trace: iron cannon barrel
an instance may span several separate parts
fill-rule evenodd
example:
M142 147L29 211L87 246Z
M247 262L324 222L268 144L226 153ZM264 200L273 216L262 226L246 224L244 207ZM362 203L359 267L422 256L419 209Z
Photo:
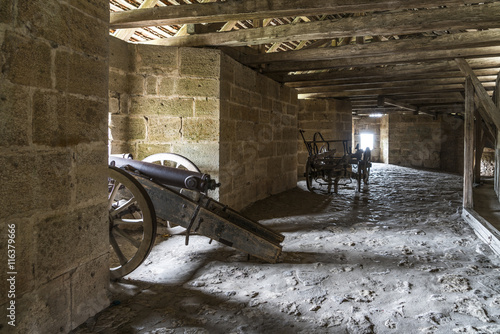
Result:
M215 180L212 180L208 174L204 174L193 171L184 170L180 169L147 162L110 156L108 161L111 166L114 162L115 167L122 167L129 166L146 176L155 180L155 181L165 185L181 188L185 188L202 192L206 192L208 190L214 190L218 185Z

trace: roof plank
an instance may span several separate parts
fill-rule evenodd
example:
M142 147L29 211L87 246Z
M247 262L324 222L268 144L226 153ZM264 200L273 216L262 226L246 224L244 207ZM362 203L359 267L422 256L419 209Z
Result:
M272 17L287 17L364 12L369 11L379 11L434 7L450 5L464 5L473 1L461 0L356 0L276 0L272 1L264 0L245 1L229 0L225 2L159 7L148 9L141 9L110 13L110 29L129 28L136 28L159 25L178 25L192 23L205 23L224 22L236 20L259 19L266 19Z
M174 46L236 46L253 45L286 41L311 40L345 37L353 37L361 35L378 35L411 34L436 30L459 29L475 29L500 28L500 3L496 2L481 5L467 6L461 6L414 11L405 11L394 13L380 13L357 17L349 17L328 21L319 21L287 25L272 26L219 33L212 33L172 38L166 38L149 42L151 44ZM379 22L384 22L383 26Z

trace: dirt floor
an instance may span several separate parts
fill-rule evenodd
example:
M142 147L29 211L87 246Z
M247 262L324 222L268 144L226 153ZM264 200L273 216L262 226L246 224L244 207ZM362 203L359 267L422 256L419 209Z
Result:
M282 263L274 264L264 263L223 245L211 243L203 236L191 236L189 246L184 246L184 236L161 237L146 262L129 276L111 285L113 304L75 330L73 334L94 333L288 333L500 333L500 258L478 239L461 217L461 200L462 178L455 175L417 170L388 165L374 164L370 183L357 195L353 185L341 188L338 195L321 195L309 193L303 181L294 189L259 202L244 211L245 215L284 234Z

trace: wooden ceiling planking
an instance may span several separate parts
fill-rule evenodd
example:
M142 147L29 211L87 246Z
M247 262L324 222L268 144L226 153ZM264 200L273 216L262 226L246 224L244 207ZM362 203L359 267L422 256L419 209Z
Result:
M271 78L297 90L300 98L351 98L354 112L359 114L385 110L392 112L414 109L430 113L439 112L459 113L463 108L464 74L457 65L456 58L465 58L487 95L491 95L500 67L500 0L473 4L469 1L363 0L278 0L228 1L200 0L159 0L154 8L134 9L146 3L142 0L110 0L110 29L132 28L137 31L129 40L148 44L182 46L218 47L240 62ZM379 105L381 97L398 105ZM173 37L180 29L185 36Z

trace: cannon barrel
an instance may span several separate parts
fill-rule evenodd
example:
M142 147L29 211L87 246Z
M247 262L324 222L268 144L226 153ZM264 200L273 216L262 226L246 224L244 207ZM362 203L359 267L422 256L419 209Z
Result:
M211 179L210 175L161 165L130 159L126 159L114 156L110 156L108 160L109 164L118 167L122 167L129 166L135 170L159 183L169 186L194 190L206 193L209 190L214 190L219 184L215 180Z

